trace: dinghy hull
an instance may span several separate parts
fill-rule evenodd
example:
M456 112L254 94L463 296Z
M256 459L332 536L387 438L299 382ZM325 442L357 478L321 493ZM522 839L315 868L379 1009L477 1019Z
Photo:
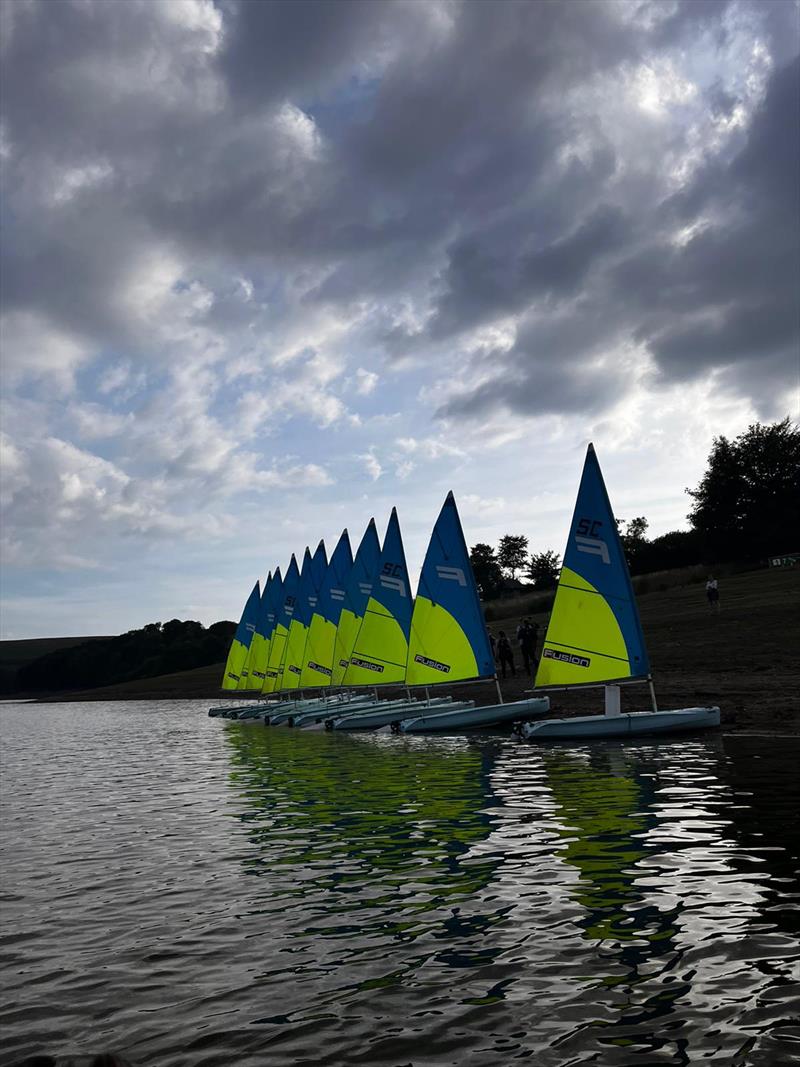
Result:
M521 723L518 733L525 740L561 740L615 737L653 736L720 727L720 709L716 707L706 707L650 712L625 713L616 715L599 715Z
M404 720L399 723L396 732L419 734L424 733L459 733L467 730L482 729L505 725L519 720L520 716L543 714L550 710L549 697L530 699L504 704L458 709L424 715Z

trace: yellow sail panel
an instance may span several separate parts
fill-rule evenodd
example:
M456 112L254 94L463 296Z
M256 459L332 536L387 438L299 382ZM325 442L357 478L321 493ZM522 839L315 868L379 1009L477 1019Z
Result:
M410 686L428 685L477 677L480 673L472 645L458 622L445 608L418 593L415 602L411 626L406 683Z
M624 636L614 613L605 599L591 584L569 568L563 567L535 681L536 686L568 685L609 681L633 676Z
M264 683L266 667L268 662L270 640L257 631L253 637L250 648L248 667L247 689L254 690L260 690Z
M332 686L339 686L343 684L344 675L349 664L349 660L363 619L345 607L341 613L338 628L336 632L334 651Z
M304 657L304 663L299 683L301 688L312 687L328 687L332 684L333 671L331 666L334 660L337 626L314 612L308 632ZM341 668L342 676L345 668Z
M392 683L403 683L405 679L408 650L408 642L402 628L391 613L378 601L370 596L367 607L342 683L346 686L365 686Z
M302 666L308 633L308 627L296 618L292 618L288 632L281 682L281 689L297 689L299 685Z
M277 623L270 643L269 656L261 691L265 693L271 693L275 691L278 685L288 634L288 628L281 623Z
M248 647L238 640L234 639L231 646L226 664L221 689L226 690L233 690L238 689L243 667L249 651Z

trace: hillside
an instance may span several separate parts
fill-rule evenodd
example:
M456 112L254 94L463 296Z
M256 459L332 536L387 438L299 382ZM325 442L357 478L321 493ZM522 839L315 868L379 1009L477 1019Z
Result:
M6 640L0 641L0 669L16 670L20 667L40 657L60 650L77 646L86 642L97 640L107 640L105 636L68 637Z
M722 707L726 728L800 733L800 666L796 652L799 633L800 569L787 570L761 570L727 578L721 582L721 609L718 614L708 610L702 585L693 584L641 595L639 605L661 707L679 707L716 703ZM218 698L223 664L69 695L69 700L90 699ZM598 692L555 693L550 697L554 714L584 713L600 709ZM516 652L518 677L501 682L505 699L517 699L533 683L519 674L520 658ZM493 700L494 686L483 684L451 688L453 692L487 704ZM631 710L647 707L647 688L636 686L624 692L623 707ZM510 615L489 624L495 635L501 628L513 634L520 616ZM532 614L544 633L547 614Z

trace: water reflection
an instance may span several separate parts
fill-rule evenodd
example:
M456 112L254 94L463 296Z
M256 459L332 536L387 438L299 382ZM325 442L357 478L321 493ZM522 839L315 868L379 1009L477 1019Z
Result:
M725 1052L740 1056L753 1046L746 1021L760 1012L759 997L789 980L796 947L767 920L772 901L767 887L771 877L754 849L738 840L731 786L718 775L727 761L721 741L634 747L607 743L576 750L551 748L540 756L555 804L549 823L558 835L554 853L579 876L565 882L582 911L574 923L593 948L594 976L590 986L606 988L603 1013L589 1024L606 1063L629 1062L631 1053L668 1057L663 1062L684 1063ZM566 1028L557 1045L565 1051L571 1045L586 1046L586 1021L577 1029ZM702 1028L697 1027L697 1014L708 1020Z
M460 906L490 884L500 857L473 857L474 845L489 838L492 830L491 779L492 747L473 746L462 740L396 739L379 735L351 736L276 729L267 730L232 724L225 733L232 764L230 780L240 800L236 816L245 826L251 847L240 859L248 873L269 878L271 901L279 884L282 906L293 897L317 901L325 922L305 926L297 935L345 936L372 932L410 942L425 934L450 941L488 929L500 916L465 917Z
M737 739L536 748L502 739L355 737L257 728L207 719L204 707L142 704L3 710L1 845L5 847L0 965L7 997L0 1011L11 1061L35 1051L92 1052L101 1044L126 1051L135 1064L168 1067L250 1064L501 1067L521 1058L539 1066L717 1063L739 1067L781 1067L797 1059L798 890L798 741Z

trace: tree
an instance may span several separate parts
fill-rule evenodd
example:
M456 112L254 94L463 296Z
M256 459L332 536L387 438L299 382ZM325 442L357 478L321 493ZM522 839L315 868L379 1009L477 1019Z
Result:
M767 556L796 550L800 520L800 429L788 418L770 425L754 424L732 442L723 436L714 439L707 470L697 488L687 492L695 501L689 517L692 527L702 535L708 557L715 560L746 559L761 559Z
M531 555L527 574L537 589L553 589L557 583L561 565L560 555L552 550L548 550L540 553Z
M629 521L625 532L621 534L621 538L626 557L631 570L638 573L638 565L648 544L646 533L649 524L645 517L641 516Z
M511 572L511 577L516 579L516 571L524 567L528 561L528 538L523 535L504 535L500 540L497 555L498 564L504 569Z
M494 551L489 544L478 543L470 550L470 560L477 585L482 598L486 600L491 599L499 594L502 581L502 572Z

